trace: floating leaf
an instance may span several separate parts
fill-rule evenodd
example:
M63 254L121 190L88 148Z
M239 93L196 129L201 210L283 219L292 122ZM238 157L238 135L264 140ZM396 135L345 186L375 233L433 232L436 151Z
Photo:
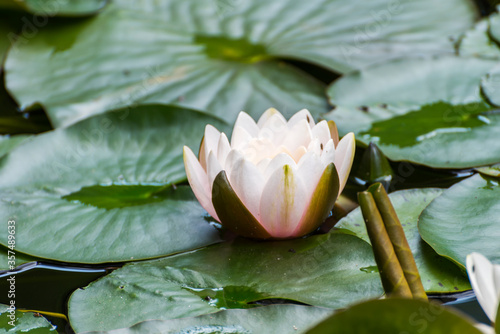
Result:
M131 327L112 331L92 332L87 334L121 334L145 334L168 333L195 333L199 334L222 333L226 334L264 333L297 334L303 333L313 325L322 320L333 312L329 309L296 305L271 305L264 307L259 307L247 310L224 310L208 315L204 315L196 317L167 320L157 320L145 321Z
M500 187L498 179L480 175L475 175L454 185L433 201L421 214L418 225L421 236L437 253L450 259L465 268L466 256L473 252L481 253L491 261L495 263L500 263L500 217L498 213L500 209Z
M339 0L272 0L227 2L222 0L202 1L129 1L123 0L111 5L95 18L70 24L56 23L42 30L27 43L18 43L11 49L5 65L7 86L24 110L39 102L44 105L54 126L68 125L89 115L136 103L171 103L212 113L232 123L241 109L256 117L269 107L276 107L290 117L299 106L309 109L315 117L329 110L324 97L324 85L302 71L279 60L285 57L312 62L343 72L400 55L447 52L454 50L448 38L467 29L476 17L474 5L467 0L443 0L437 5L431 0L416 0L389 4L384 0L346 2ZM346 14L356 12L356 19Z
M481 334L482 332L473 326L471 319L470 321L462 314L457 313L450 309L434 303L430 303L418 300L406 299L386 299L365 302L336 313L307 332L307 334L347 334L370 333L397 333L418 334L422 333L435 334Z
M466 168L496 163L500 161L500 144L496 135L500 129L500 113L483 101L480 91L480 80L494 65L497 61L475 58L440 57L429 59L400 59L346 75L331 85L328 91L332 103L338 106L335 111L326 116L335 120L342 134L354 130L357 139L364 143L375 142L389 159L399 161L403 160L438 168ZM486 149L477 150L478 145Z
M25 25L31 25L36 31L47 24L48 17L57 16L77 16L93 14L104 7L108 0L25 0L0 0L0 9L16 9L30 12L37 15L24 21Z
M497 43L490 38L489 29L490 25L489 21L493 19L498 20L499 14L495 13L488 18L479 21L471 30L467 31L460 42L458 51L461 56L477 56L498 59L500 58L500 48Z
M13 311L13 316L15 317L14 326L8 323L12 321L10 317L11 314L9 309L9 305L0 304L0 333L4 334L11 333L45 334L46 333L57 334L56 328L46 319L42 316L36 315L31 312L21 312L17 310Z
M362 270L375 265L370 246L355 236L333 233L295 240L267 242L249 240L241 238L229 243L223 243L192 252L152 261L129 264L81 290L75 291L69 300L69 316L71 324L76 331L107 330L131 326L139 322L152 319L159 320L188 317L217 312L223 308L248 308L259 306L251 303L259 300L281 298L329 308L340 308L359 300L378 297L383 293L378 273Z
M168 106L150 105L103 114L86 120L67 128L62 128L40 135L11 151L2 161L0 172L0 209L3 221L16 220L16 249L30 255L67 262L96 263L135 260L160 256L204 246L219 241L218 232L205 220L206 212L200 207L190 189L184 186L175 189L171 185L186 180L182 156L182 147L185 143L193 148L198 146L205 126L208 122L220 128L225 128L221 122L202 113ZM8 245L8 230L0 228L0 243Z
M442 190L435 188L430 188L426 189L414 189L399 191L389 194L389 197L401 222L409 244L414 256L425 289L427 293L440 292L453 292L471 289L467 276L454 264L435 253L430 246L423 241L418 233L417 224L418 217L422 211L431 201L442 193ZM337 224L336 227L347 230L368 242L369 242L360 209L356 209Z

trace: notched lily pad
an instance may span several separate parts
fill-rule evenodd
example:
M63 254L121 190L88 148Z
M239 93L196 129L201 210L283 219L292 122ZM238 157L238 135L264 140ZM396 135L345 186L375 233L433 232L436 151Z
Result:
M4 220L16 220L16 249L32 256L68 262L96 263L135 260L160 256L202 247L219 241L219 233L206 219L206 213L197 202L189 187L174 185L186 180L182 155L182 145L197 147L207 122L225 130L225 125L220 121L203 113L169 106L151 105L115 111L90 118L67 128L58 129L35 137L14 149L4 158L0 171L0 211ZM0 243L8 245L8 231L4 228L0 233Z

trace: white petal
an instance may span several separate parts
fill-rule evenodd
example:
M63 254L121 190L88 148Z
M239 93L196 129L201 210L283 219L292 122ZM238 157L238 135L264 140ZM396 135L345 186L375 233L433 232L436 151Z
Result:
M313 138L313 140L311 141L307 147L307 151L310 152L312 152L319 156L322 154L321 144L320 143L318 139Z
M314 138L318 138L320 142L324 147L331 138L330 131L330 129L327 122L323 120L323 121L320 122L311 130L313 139Z
M298 175L304 183L306 188L306 198L310 199L324 171L326 166L324 166L321 160L317 155L312 152L309 152L302 157L297 166L297 173Z
M331 138L325 145L321 154L321 160L325 168L329 163L334 163L336 153L334 141Z
M244 157L242 155L238 150L231 150L227 156L223 169L226 171L228 179L230 178L230 171L232 170L232 166L233 166L235 162Z
M300 146L294 151L293 151L291 155L293 159L297 162L304 156L307 152L306 148L304 146Z
M198 161L195 156L191 149L184 145L183 153L185 168L188 181L192 189L194 194L200 203L203 208L215 219L219 222L219 219L216 213L211 200L211 186L209 183L207 174Z
M233 189L239 198L254 217L260 222L260 202L264 185L264 179L261 173L255 165L244 159L239 159L233 166L231 173L230 183Z
M291 157L291 156L285 153L281 153L277 155L269 162L269 163L263 174L266 183L269 178L276 170L281 169L285 165L293 166L294 168L296 167L296 163L295 162Z
M253 138L251 134L247 132L244 128L237 126L236 126L233 131L231 139L231 148L236 149L238 149L246 144Z
M273 156L275 153L275 148L274 144L270 141L266 139L259 139L261 138L256 139L254 138L247 145L240 148L240 150L247 160L251 161L256 164L263 159Z
M466 262L467 270L472 287L479 303L488 317L493 323L495 319L499 301L498 296L498 291L496 291L494 281L493 266L489 260L479 253L472 253L467 256Z
M314 119L310 113L307 109L302 109L291 117L288 122L288 126L290 129L294 126L300 121L302 120L306 120L312 129L315 125Z
M355 151L355 138L352 132L343 137L339 143L336 150L335 155L335 159L334 163L338 173L340 182L339 195L342 191L347 181L352 165L354 157Z
M204 154L200 155L200 160L201 164L204 168L206 170L207 163L209 154L213 150L216 154L219 141L221 134L216 128L208 124L205 128L205 132L202 146L204 150ZM201 161L202 158L205 161Z
M207 168L208 181L210 186L210 191L211 191L213 183L216 177L223 168L222 167L217 159L216 155L212 150L209 155L208 159Z
M267 168L271 160L270 158L264 158L258 162L257 167L261 173L263 176Z
M217 152L217 159L220 163L222 167L223 165L224 167L226 159L231 149L229 142L226 135L223 133L221 133L218 145Z
M271 141L275 143L279 143L282 142L284 133L286 133L288 129L285 118L278 112L267 119L265 123L263 124L259 133L259 138L266 139Z
M244 128L251 136L256 137L258 134L260 129L255 122L253 118L246 113L242 111L241 111L238 116L237 120L236 120L234 128L239 127Z
M264 187L263 193L260 205L261 223L272 236L276 238L285 238L291 235L297 226L302 216L306 204L305 193L305 187L301 179L298 177L295 169L288 164L277 170L273 173Z
M290 151L294 151L301 146L308 147L313 137L309 125L306 120L301 120L291 129L288 132L283 142L283 143Z
M258 128L262 128L262 127L270 117L276 114L280 114L279 111L274 108L270 108L266 110L259 119L257 123Z

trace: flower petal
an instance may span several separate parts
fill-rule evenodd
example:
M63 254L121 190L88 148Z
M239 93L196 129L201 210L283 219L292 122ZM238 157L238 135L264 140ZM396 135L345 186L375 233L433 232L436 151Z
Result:
M320 179L325 170L326 167L318 156L312 152L307 152L301 159L297 165L297 171L298 175L304 183L306 188L306 198L310 198Z
M274 108L269 108L262 114L257 123L258 128L262 128L269 118L276 114L280 114L279 111Z
M239 127L240 127L246 130L251 136L256 137L257 137L260 129L255 122L253 118L246 113L242 111L241 111L238 116L237 120L236 120L234 128Z
M352 165L354 157L355 151L355 138L352 132L344 136L337 146L335 154L335 164L339 177L340 181L340 185L339 194L341 193L347 181Z
M300 221L296 228L290 237L299 237L307 234L315 230L328 216L334 205L339 193L339 178L335 167L333 163L330 163L324 171L312 194L309 198Z
M491 262L484 256L478 253L472 253L467 256L466 261L467 270L472 287L479 303L490 320L494 323L499 302L498 292L495 288L493 266Z
M216 154L215 152L211 151L209 154L207 165L207 169L208 181L210 187L210 191L211 193L211 188L215 178L223 168L217 159Z
M323 148L323 150L321 154L321 160L323 164L324 167L330 163L334 163L335 159L336 153L334 142L331 138Z
M234 149L238 149L245 145L246 144L253 138L251 134L246 130L243 128L239 126L235 126L231 137L231 148Z
M330 131L330 129L327 122L323 120L314 126L311 131L313 139L314 138L318 138L320 142L324 147L331 138Z
M206 165L207 167L207 162L209 154L213 150L216 154L219 141L221 134L216 128L209 124L205 128L205 133L200 146L200 154L199 152L200 163L205 170L207 170ZM203 148L203 154L201 151Z
M196 157L190 148L184 145L183 152L183 156L186 173L189 183L194 194L200 203L203 208L215 219L220 222L220 221L212 204L211 193L211 188L209 183L207 174L198 161Z
M226 173L222 170L216 177L213 186L212 193L213 205L220 219L219 220L223 226L242 236L253 238L267 239L271 237L270 233L266 231L266 230L248 210L238 197L228 181Z
M264 186L264 178L258 168L252 163L243 158L238 160L233 166L230 175L229 180L232 187L235 192L244 205L257 220L260 221L260 201Z
M328 122L328 126L330 131L330 135L334 142L336 148L340 140L339 139L338 130L336 124L333 120L329 120Z
M314 119L310 113L307 109L302 109L296 113L290 118L288 122L288 126L290 129L294 126L300 121L305 119L308 123L311 129L315 126L315 124Z
M284 139L283 144L285 146L292 152L296 150L300 146L308 147L312 139L312 133L308 123L306 120L301 120L294 126L289 130Z
M296 164L289 154L283 153L279 153L281 154L276 155L269 163L263 174L265 182L267 182L267 181L272 174L277 170L282 168L283 166L287 165L294 166L294 168Z
M226 159L231 149L229 142L225 133L221 133L218 144L217 151L217 159L220 163L222 167L223 165L224 167Z
M277 144L281 143L285 133L289 130L288 129L285 118L278 112L267 119L265 123L262 126L259 132L259 138L269 140L277 145Z
M238 150L231 150L227 156L225 163L225 164L223 167L223 168L226 172L227 173L232 170L232 166L233 166L235 162L244 157L243 156ZM229 174L228 177L230 177Z
M272 236L279 239L290 237L296 228L302 216L306 204L305 191L305 187L302 181L297 175L296 171L290 165L285 165L274 172L269 179L264 188L260 206L261 223Z

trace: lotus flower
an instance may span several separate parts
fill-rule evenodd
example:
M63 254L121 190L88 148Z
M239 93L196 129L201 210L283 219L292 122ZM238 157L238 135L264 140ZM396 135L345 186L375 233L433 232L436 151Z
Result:
M235 123L231 141L211 125L207 125L197 159L189 147L184 146L184 162L188 180L197 199L210 215L224 226L242 236L261 239L284 239L300 237L313 231L321 224L331 211L336 199L343 189L352 165L355 148L354 134L350 133L339 142L337 129L333 121L315 123L310 113L305 109L298 112L288 122L276 109L270 108L262 115L257 123L245 112L240 113Z
M478 301L485 313L492 322L494 322L497 314L500 300L500 265L494 265L484 256L478 253L472 253L467 256L466 262L467 270L471 284Z

